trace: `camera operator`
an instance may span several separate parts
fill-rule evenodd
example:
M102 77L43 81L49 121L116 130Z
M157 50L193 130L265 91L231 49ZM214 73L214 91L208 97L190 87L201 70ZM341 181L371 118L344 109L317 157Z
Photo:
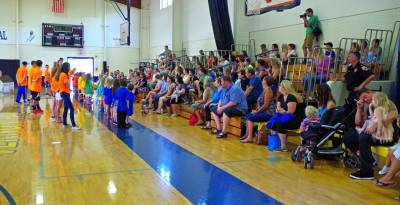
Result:
M303 51L304 57L311 57L313 45L315 37L313 31L317 26L318 28L318 21L319 23L318 17L313 14L313 10L310 8L309 7L303 15L300 15L300 18L302 18L304 22L304 27L306 27L306 36L303 45Z

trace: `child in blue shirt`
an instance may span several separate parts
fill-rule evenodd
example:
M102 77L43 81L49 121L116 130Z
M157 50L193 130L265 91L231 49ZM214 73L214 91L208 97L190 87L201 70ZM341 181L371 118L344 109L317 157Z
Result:
M97 95L97 101L99 105L100 112L104 112L104 106L103 102L104 94L104 90L105 78L101 76L98 84L97 87L96 91Z
M106 85L103 92L104 96L104 102L107 114L107 117L110 118L111 116L111 105L113 100L112 93L112 89L113 79L112 77L108 77L106 80Z
M127 84L126 80L120 80L120 86L117 90L115 94L116 105L117 121L118 128L125 128L127 124L126 123L127 116L128 112L128 96L130 91L126 88Z

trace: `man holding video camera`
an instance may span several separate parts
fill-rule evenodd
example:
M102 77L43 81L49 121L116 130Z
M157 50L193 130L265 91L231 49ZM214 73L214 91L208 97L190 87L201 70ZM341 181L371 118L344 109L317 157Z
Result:
M314 39L317 37L314 34L314 28L315 30L318 26L318 21L319 23L318 17L313 14L313 10L310 8L309 7L303 15L300 15L300 18L302 18L304 22L304 27L306 27L306 36L303 45L303 51L304 57L311 57Z

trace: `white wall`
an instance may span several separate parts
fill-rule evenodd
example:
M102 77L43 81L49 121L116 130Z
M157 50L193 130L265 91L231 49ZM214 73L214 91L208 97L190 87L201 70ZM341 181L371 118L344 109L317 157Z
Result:
M172 25L172 10L173 12L172 6L168 7L164 9L160 10L160 0L150 0L150 46L149 55L152 59L163 51L165 44L172 48L172 34L173 30Z
M278 12L274 11L260 15L248 17L244 15L244 3L240 0L236 0L237 7L235 16L236 22L236 41L240 43L248 43L249 37L256 40L256 45L263 43L271 44L276 43L280 44L289 42L295 43L300 49L305 35L305 29L302 24L302 20L298 17L308 8L313 8L315 15L317 15L321 21L322 28L324 33L322 41L331 41L337 45L341 37L364 37L364 33L367 28L392 29L395 21L400 19L400 1L390 0L381 0L377 1L371 0L354 0L350 1L346 0L314 0L302 1L300 6L283 12Z
M10 32L9 36L13 37L5 44L0 44L0 58L7 59L19 59L29 61L33 59L42 59L46 64L50 64L60 57L78 56L95 57L97 66L101 69L103 60L107 60L111 68L123 70L127 70L133 66L131 63L138 61L140 40L139 32L140 28L140 10L132 8L131 11L132 16L131 37L132 45L129 47L122 47L118 45L114 38L119 38L119 25L123 22L109 2L105 4L105 0L71 0L65 1L65 14L53 14L51 11L52 0L0 0L1 4L0 11L1 15L0 22L0 27L7 27ZM73 24L83 24L85 27L84 33L85 39L85 45L84 49L67 48L50 48L41 46L41 26L43 22L50 23ZM31 43L26 42L26 36L32 29L36 35L36 39ZM19 18L18 31L15 23L17 18ZM120 5L122 10L126 11L126 6Z
M204 0L184 0L182 6L182 16L181 25L184 26L183 33L182 37L183 47L187 49L187 53L190 55L198 55L198 51L201 49L206 50L215 50L216 48L214 36L211 21L208 4L208 1Z

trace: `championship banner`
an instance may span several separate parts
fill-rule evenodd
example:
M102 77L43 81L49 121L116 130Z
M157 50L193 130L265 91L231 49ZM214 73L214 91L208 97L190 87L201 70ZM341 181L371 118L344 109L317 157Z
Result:
M245 14L246 16L259 15L268 12L276 10L277 11L281 11L299 6L301 2L301 0L246 0L245 3Z

